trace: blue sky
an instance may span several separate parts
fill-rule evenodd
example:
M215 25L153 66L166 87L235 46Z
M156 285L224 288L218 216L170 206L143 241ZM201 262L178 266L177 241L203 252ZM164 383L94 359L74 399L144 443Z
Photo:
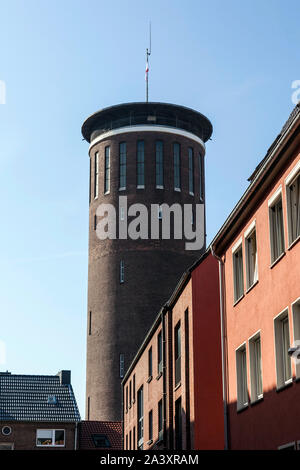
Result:
M207 115L215 126L212 141L208 142L206 161L207 225L208 242L213 237L247 186L247 178L263 157L293 108L291 83L300 78L300 57L299 2L273 0L229 1L175 0L116 0L108 2L101 0L2 0L0 19L0 80L6 81L7 103L0 106L0 186L2 229L0 233L0 319L0 340L5 342L7 352L6 363L0 365L0 369L20 373L53 374L63 368L72 370L72 381L83 418L84 416L87 280L88 219L88 144L82 141L80 130L83 119L102 107L129 101L143 101L145 96L145 50L148 44L148 21L152 20L152 54L150 60L149 100L171 102L191 107Z

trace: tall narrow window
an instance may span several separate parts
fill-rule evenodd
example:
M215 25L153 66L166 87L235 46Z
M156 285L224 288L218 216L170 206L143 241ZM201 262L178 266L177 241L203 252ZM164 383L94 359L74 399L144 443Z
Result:
M149 413L148 422L148 427L149 427L148 431L149 437L149 441L152 441L153 439L153 412L152 409Z
M162 369L163 365L162 362L162 335L161 331L160 331L157 337L157 362L158 374L162 373Z
M200 200L203 201L204 201L204 158L199 151L199 188Z
M290 345L289 329L289 325L288 310L287 310L274 319L275 339L276 362L277 380L277 388L280 388L288 383L292 380L291 361L288 352Z
M133 450L137 449L136 448L136 429L134 425L133 432Z
M110 147L108 146L106 147L105 148L105 160L104 179L104 194L109 193L110 189Z
M246 257L246 261L247 283L247 290L258 280L258 267L257 252L256 233L255 229L245 239Z
M144 172L144 141L140 140L137 143L137 188L141 188L140 189L144 188L145 183Z
M135 373L133 376L133 404L135 401L135 394L136 386L136 382Z
M92 311L89 311L89 335L91 335L92 329Z
M129 450L133 449L132 448L132 431L130 431L129 434Z
M174 165L174 189L178 191L180 191L181 187L181 163L180 148L180 144L178 143L174 143L173 145Z
M269 209L270 232L271 244L271 263L275 262L284 251L284 235L283 218L282 205L282 201L281 196Z
M124 260L121 260L120 263L120 283L124 283L124 274L125 270L124 265Z
M300 342L300 297L297 301L292 304L293 320L294 341ZM300 377L300 364L298 360L295 365L296 369L296 378L299 379ZM300 353L300 349L298 346L298 351L296 352ZM300 343L295 343L299 344L300 346Z
M247 375L247 366L246 349L245 345L241 346L236 352L236 358L237 380L237 410L242 409L248 405L248 398Z
M124 376L124 369L125 371L124 364L124 354L120 354L120 378L123 378Z
M250 359L250 365L251 387L251 401L254 402L263 397L262 380L261 355L261 341L259 333L255 337L250 340L249 339Z
M97 228L97 215L94 215L94 230L98 229Z
M148 352L148 375L149 379L151 376L151 379L153 374L152 365L152 348L151 346Z
M119 144L119 189L122 190L126 189L126 144L127 143L123 142Z
M180 383L181 379L181 334L180 321L176 326L174 331L175 347L175 386L176 386Z
M94 158L94 198L97 198L98 196L98 183L99 165L99 154L100 153L96 152Z
M161 399L158 404L158 439L159 441L163 439L163 403Z
M128 410L128 384L126 387L126 413Z
M292 244L300 235L300 172L298 175L287 187L287 193L288 215L289 237L289 244Z
M141 451L143 448L143 422L144 414L143 391L143 387L141 387L138 391L137 399L138 401L138 433L137 437L138 441L138 447Z
M156 141L156 188L161 189L163 189L164 183L163 166L163 142L161 141Z
M130 379L129 386L129 407L131 407L132 403L132 382Z
M87 405L87 418L89 421L90 417L90 396L88 396Z
M192 195L194 195L194 160L193 149L190 147L188 150L188 157L189 175L189 193Z
M244 290L243 266L242 244L233 254L233 266L234 288L234 302L236 302L243 296Z
M175 449L177 450L181 450L182 448L182 413L181 398L180 398L176 400L175 405Z

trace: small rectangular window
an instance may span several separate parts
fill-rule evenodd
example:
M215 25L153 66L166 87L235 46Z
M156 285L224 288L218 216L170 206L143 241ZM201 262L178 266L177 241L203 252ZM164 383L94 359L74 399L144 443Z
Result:
M120 378L123 378L124 376L124 369L125 371L124 364L124 354L120 354Z
M94 215L94 229L96 232L97 226L97 215Z
M162 335L161 331L160 331L157 337L157 362L158 374L162 373L163 368L162 359Z
M152 348L151 346L148 352L148 376L149 378L152 377L153 373L152 368Z
M158 439L159 441L163 439L163 403L161 399L158 404Z
M287 384L292 380L291 361L288 352L290 346L289 325L288 310L287 310L274 319L275 339L276 362L277 380L277 388L281 388L283 386Z
M163 161L163 142L161 141L156 141L156 188L161 189L163 189L164 185L164 176L163 172L164 168Z
M141 451L143 448L143 426L144 410L143 391L143 385L138 391L137 400L138 398L138 437L137 435L138 443L138 447Z
M292 244L300 235L300 172L298 175L287 187L288 222L289 232L289 244Z
M120 263L120 283L124 283L124 260L121 260Z
M119 144L119 190L123 190L126 189L126 144L127 143L123 142Z
M174 166L174 189L180 191L181 187L181 163L180 148L180 144L178 143L174 143L173 146Z
M238 410L248 406L248 397L247 374L247 365L246 348L243 344L236 352L236 359L237 381L237 408Z
M282 200L281 196L269 209L270 236L271 244L271 262L274 263L284 252L284 232L283 219L282 204Z
M251 401L254 402L263 397L263 393L262 384L262 378L261 355L261 341L260 334L258 334L249 340L250 364L251 391Z
M141 140L137 142L137 188L141 188L140 189L144 188L145 183L144 170L144 141Z
M104 178L104 194L109 193L110 189L110 147L108 146L106 147L105 148L105 159Z
M89 335L91 335L92 331L92 313L93 312L89 311Z
M243 267L243 263L242 244L233 254L233 267L234 289L234 302L236 302L243 296L244 292L244 288Z
M98 183L99 165L99 154L100 153L96 152L94 158L94 198L97 198L98 196Z
M65 445L65 431L63 430L49 429L37 429L36 436L36 445L40 447L49 446L61 447Z
M255 228L251 233L251 234L247 236L245 240L246 256L246 262L247 284L247 290L258 280L258 266L257 251L256 232Z
M153 412L152 409L149 413L149 441L153 440Z
M190 147L188 150L188 156L189 174L189 193L192 195L194 195L194 159L193 148Z
M180 383L181 379L181 334L180 321L176 326L174 331L175 349L174 354L175 352L175 386L176 386Z

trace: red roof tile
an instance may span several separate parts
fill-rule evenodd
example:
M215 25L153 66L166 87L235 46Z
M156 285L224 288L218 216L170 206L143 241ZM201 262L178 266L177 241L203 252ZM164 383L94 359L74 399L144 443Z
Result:
M121 422L99 421L81 421L79 424L79 443L78 448L81 450L92 450L90 449L99 450L109 450L107 449L116 450L122 450L122 426ZM92 434L102 434L107 436L111 446L107 448L96 447L93 440Z

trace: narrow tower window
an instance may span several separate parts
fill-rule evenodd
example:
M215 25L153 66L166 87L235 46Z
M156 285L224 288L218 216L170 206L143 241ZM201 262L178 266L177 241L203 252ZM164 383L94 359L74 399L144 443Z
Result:
M161 331L160 331L157 337L157 364L158 374L162 373L162 368L163 364L162 363L162 335Z
M190 147L188 150L188 155L189 173L189 193L192 195L194 195L194 160L193 149Z
M164 182L163 173L163 142L161 141L157 141L156 144L156 188L161 189L163 189Z
M137 188L141 188L140 189L144 188L145 183L144 179L144 141L138 141L137 144Z
M105 148L105 162L104 181L104 194L109 193L110 189L110 147L108 146L106 147Z
M126 142L121 142L119 148L119 190L123 190L126 189Z
M138 403L138 437L137 435L138 443L138 449L142 450L143 448L143 420L144 414L143 389L143 385L138 391L138 397L137 395Z
M181 379L181 336L180 321L176 326L174 331L175 347L175 386L176 386L180 383Z
M92 161L90 157L89 172L89 203L91 203L91 181L92 165Z
M180 148L180 144L176 143L173 144L174 164L174 188L176 191L180 191L181 185L181 177L180 179L181 173L181 167Z
M120 263L120 283L124 283L124 260L121 260Z
M89 311L89 335L91 335L92 331L92 313L93 312Z
M200 200L203 201L204 199L204 158L199 151L199 186Z
M94 198L97 198L98 196L98 182L99 164L99 154L100 153L96 152L94 158L94 194Z
M124 376L124 354L120 354L120 378L123 378Z

